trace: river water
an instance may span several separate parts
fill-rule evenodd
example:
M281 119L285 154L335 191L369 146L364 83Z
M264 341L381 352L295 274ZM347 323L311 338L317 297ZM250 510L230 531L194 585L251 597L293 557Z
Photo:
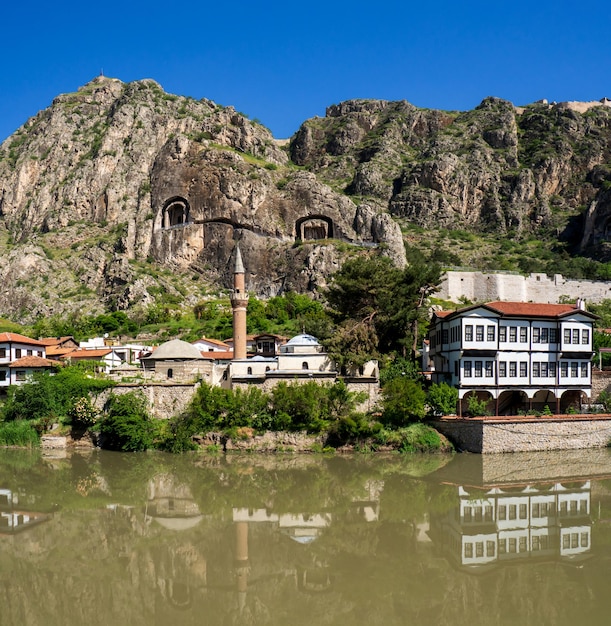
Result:
M479 456L359 455L347 457L303 456L126 454L96 451L57 458L20 450L0 450L0 626L267 624L292 625L356 624L381 625L609 624L611 616L611 453L607 450Z

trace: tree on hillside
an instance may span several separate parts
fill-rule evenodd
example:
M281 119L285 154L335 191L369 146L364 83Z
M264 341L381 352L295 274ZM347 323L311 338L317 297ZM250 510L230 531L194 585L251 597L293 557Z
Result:
M334 276L326 295L328 304L332 307L340 329L335 338L327 343L331 356L340 362L352 359L355 355L354 346L359 342L369 346L377 345L380 353L397 353L406 356L408 352L415 353L419 334L419 323L427 312L423 309L427 298L436 288L440 280L441 270L437 263L428 262L423 258L414 258L405 269L397 268L388 257L375 255L349 259ZM352 364L359 365L363 358L362 349ZM360 334L357 342L351 335L350 329ZM376 351L371 349L369 358L377 357Z

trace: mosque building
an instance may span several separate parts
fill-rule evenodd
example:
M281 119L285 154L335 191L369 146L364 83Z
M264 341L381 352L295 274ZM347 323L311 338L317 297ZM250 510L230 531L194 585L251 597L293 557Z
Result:
M377 361L373 360L349 375L339 372L336 366L317 339L310 334L300 334L280 344L277 336L265 335L264 348L259 351L257 339L247 335L247 309L249 296L245 284L245 270L240 249L236 244L233 277L233 288L230 295L233 318L233 338L225 343L207 341L205 347L175 339L159 346L152 354L142 360L144 369L153 373L155 377L171 378L186 381L197 375L210 384L232 389L256 385L264 391L269 391L280 382L301 383L312 381L331 384L338 380L343 380L351 391L366 392L368 398L364 404L370 408L377 402L379 391L379 370ZM255 352L249 352L249 345L256 348ZM232 352L222 349L232 345Z

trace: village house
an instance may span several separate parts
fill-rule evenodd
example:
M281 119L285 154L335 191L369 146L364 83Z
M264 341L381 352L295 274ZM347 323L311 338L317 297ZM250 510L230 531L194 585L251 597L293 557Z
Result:
M446 382L458 389L460 415L467 407L466 399L474 393L480 400L487 400L496 415L515 414L519 411L545 410L546 405L554 413L566 412L571 407L578 409L584 400L591 397L591 369L593 324L596 316L586 311L581 300L575 305L508 302L493 302L466 307L455 311L434 311L429 336L429 367L434 382Z
M48 370L56 368L60 363L46 358L46 345L40 341L15 333L4 332L0 334L0 388L6 388L10 386L23 384L29 380L35 372Z

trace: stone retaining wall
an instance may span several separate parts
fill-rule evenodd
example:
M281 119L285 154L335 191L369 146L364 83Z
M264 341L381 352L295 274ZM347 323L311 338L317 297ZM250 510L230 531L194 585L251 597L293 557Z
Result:
M463 419L457 418L447 418L433 421L431 425L451 440L459 450L486 454L490 453L599 448L606 447L611 439L611 415L583 416L570 415L535 418L490 419L472 418Z
M592 401L595 402L598 400L599 396L602 391L611 392L611 371L606 370L602 371L598 370L593 367L592 370Z
M114 387L99 394L94 401L96 408L102 410L110 395L121 395L133 391L142 393L147 400L150 413L153 417L160 419L168 419L184 411L199 386L199 383L188 384L184 383L153 383L149 384L127 383L119 383Z

